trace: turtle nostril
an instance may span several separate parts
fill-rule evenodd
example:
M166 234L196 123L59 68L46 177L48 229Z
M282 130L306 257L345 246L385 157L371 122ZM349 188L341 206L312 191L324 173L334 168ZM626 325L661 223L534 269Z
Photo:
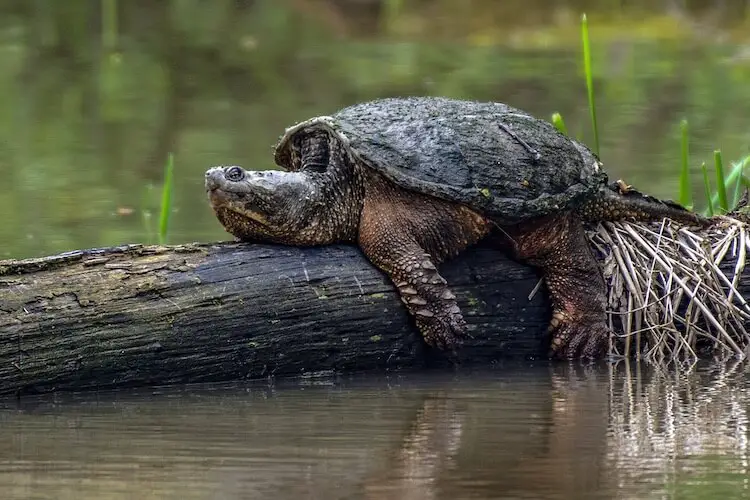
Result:
M237 166L231 166L226 171L225 176L229 181L236 182L240 181L244 178L244 173L243 169Z

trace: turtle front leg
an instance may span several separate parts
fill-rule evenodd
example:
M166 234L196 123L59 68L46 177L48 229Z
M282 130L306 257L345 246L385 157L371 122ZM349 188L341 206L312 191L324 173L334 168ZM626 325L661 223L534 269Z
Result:
M605 352L611 332L606 323L606 286L600 269L586 240L584 229L580 221L566 213L524 223L509 231L518 257L541 269L551 297L553 312L549 330L551 336L550 355L557 358L597 358L602 356Z
M448 258L454 256L486 235L489 229L489 221L479 214L463 206L401 189L375 174L370 174L366 187L366 194L361 214L358 239L360 246L371 262L387 273L397 287L401 297L428 345L444 349L454 350L466 335L466 324L454 295L435 266Z
M415 319L417 326L428 345L447 350L455 350L461 343L466 334L466 324L454 295L449 288L445 279L440 275L432 258L425 250L406 234L382 232L360 233L360 245L370 261L386 273L396 285L402 301Z

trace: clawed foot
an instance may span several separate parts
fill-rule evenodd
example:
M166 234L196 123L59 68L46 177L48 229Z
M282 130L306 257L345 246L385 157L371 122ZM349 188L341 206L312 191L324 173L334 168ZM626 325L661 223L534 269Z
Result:
M455 352L461 345L463 339L467 337L467 326L457 302L456 297L448 287L445 279L440 275L432 262L427 258L408 267L406 271L413 274L407 280L396 283L402 299L409 311L413 315L426 343L432 347Z
M606 353L609 337L612 331L602 322L573 321L568 319L561 313L554 313L550 328L551 341L549 354L551 358L562 359L572 359L576 358L595 359L603 357Z
M428 345L444 350L454 351L462 345L463 339L467 337L466 328L466 323L457 304L453 301L447 304L443 301L435 304L431 307L427 307L418 310L414 313L418 327Z

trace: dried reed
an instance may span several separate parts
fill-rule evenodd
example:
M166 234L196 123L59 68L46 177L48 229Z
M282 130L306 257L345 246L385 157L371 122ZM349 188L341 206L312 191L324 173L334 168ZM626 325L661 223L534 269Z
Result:
M721 217L720 222L706 229L698 230L686 227L666 219L660 223L604 222L588 229L588 238L601 262L608 289L609 324L615 333L610 343L610 355L640 358L660 364L675 362L694 362L700 357L746 357L750 343L750 306L738 290L750 238L745 223L729 217Z

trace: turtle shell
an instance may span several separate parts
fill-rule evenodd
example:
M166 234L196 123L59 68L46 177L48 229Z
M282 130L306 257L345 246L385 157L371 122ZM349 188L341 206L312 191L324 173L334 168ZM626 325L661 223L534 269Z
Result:
M275 161L281 167L290 168L290 140L295 136L324 128L344 142L352 157L383 175L401 187L443 199L459 202L502 221L515 222L545 215L573 207L591 197L608 180L595 155L584 146L562 134L550 123L501 103L463 101L436 97L385 98L350 106L330 116L313 118L289 128L276 146Z

